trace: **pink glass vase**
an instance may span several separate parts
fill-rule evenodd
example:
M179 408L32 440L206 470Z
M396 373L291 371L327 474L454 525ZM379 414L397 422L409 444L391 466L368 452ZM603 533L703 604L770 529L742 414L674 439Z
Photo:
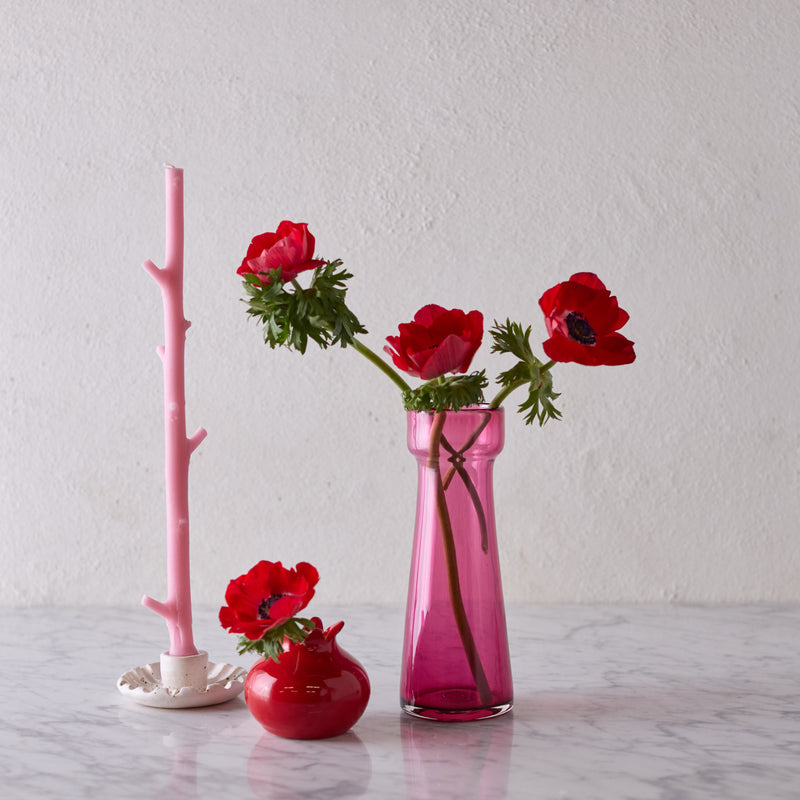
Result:
M492 477L493 463L504 442L504 410L473 407L455 412L408 412L408 446L418 463L418 491L414 540L407 605L401 681L402 709L414 716L443 721L473 720L500 715L512 708L513 692L495 526Z

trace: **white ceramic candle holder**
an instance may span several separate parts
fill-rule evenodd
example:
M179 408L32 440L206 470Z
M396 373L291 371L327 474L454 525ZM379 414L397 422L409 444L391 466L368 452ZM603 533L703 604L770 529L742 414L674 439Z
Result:
M197 655L180 657L162 653L159 662L131 669L118 679L117 687L123 695L142 705L163 708L186 708L207 706L222 703L235 697L243 690L247 669L229 664L216 664L209 661L207 651L199 651Z

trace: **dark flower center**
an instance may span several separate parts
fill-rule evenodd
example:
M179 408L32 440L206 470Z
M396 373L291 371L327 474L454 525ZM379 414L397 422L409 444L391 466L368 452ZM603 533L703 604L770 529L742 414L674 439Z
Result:
M258 608L258 619L269 619L269 611L271 607L276 601L285 596L284 594L274 594L267 598L264 598Z
M581 312L573 311L566 316L566 322L570 338L584 345L594 345L596 342L596 335L594 330Z

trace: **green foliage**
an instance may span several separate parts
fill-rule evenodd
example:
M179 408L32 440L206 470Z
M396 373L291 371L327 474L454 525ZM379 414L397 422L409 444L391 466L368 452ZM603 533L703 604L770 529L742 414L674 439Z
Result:
M488 385L484 370L466 375L452 375L439 377L403 393L403 401L406 410L422 411L458 410L463 407L484 403L483 389Z
M281 625L266 632L262 638L254 641L242 636L238 638L237 653L242 654L250 652L257 652L267 659L272 659L277 662L283 650L283 642L285 638L293 642L303 642L310 631L314 629L314 623L309 619L294 617Z
M493 339L491 352L508 353L518 358L518 363L498 376L497 381L503 388L500 396L504 397L513 390L529 383L527 399L519 406L520 413L525 412L525 424L531 424L537 419L541 427L550 419L560 419L561 413L551 402L561 396L553 391L552 375L549 370L553 362L544 365L532 352L529 341L531 328L523 329L521 325L507 319L504 325L496 322L490 332Z
M314 270L309 287L305 289L295 280L285 283L280 277L280 269L270 274L270 284L263 285L255 275L243 275L248 313L262 324L264 340L272 348L283 346L305 353L309 339L324 348L337 343L344 347L352 343L355 334L365 334L366 330L346 304L347 281L354 276L342 268L341 259L323 264Z
M455 410L484 403L484 390L488 385L484 370L465 375L441 376L413 389L387 364L355 337L368 333L346 304L347 282L353 276L343 268L342 261L337 259L323 264L312 272L308 288L303 288L297 280L282 281L280 269L270 273L270 283L263 285L254 274L243 275L247 313L262 325L264 342L272 348L282 346L305 353L310 340L323 349L335 344L353 347L377 366L401 388L405 410L422 411ZM495 321L490 333L493 339L492 352L507 353L518 359L516 364L498 376L497 382L502 388L489 407L497 408L513 390L528 385L528 396L518 408L525 416L525 424L532 424L536 419L541 426L550 419L559 419L561 415L552 402L560 396L554 392L550 370L554 362L543 363L532 353L529 341L531 329L507 320L503 325ZM242 652L259 651L269 658L281 653L280 642L272 642L269 636L257 642L242 641Z
M513 322L507 319L505 324L500 324L495 319L493 327L490 331L493 341L491 352L497 352L510 353L523 362L529 362L536 359L532 352L529 341L531 330L530 326L523 331L522 327L519 323Z

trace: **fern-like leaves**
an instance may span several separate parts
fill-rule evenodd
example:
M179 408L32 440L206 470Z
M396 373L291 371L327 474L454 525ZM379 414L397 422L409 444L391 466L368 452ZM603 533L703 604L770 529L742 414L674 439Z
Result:
M490 332L493 339L492 352L509 353L518 359L518 363L498 376L497 381L507 393L528 383L528 396L518 409L521 413L525 413L525 424L531 424L537 420L542 427L549 419L559 419L562 413L552 404L560 395L553 391L553 383L549 365L545 366L532 352L529 341L531 328L523 329L520 324L507 319L504 325L496 322Z
M242 655L253 651L260 654L266 659L272 659L277 662L281 653L284 651L283 644L284 639L299 643L304 641L308 634L315 626L312 620L294 616L281 625L267 631L261 639L251 640L244 636L238 637L237 652Z
M270 283L263 285L256 275L247 274L243 276L248 314L258 320L263 328L264 341L272 348L283 346L305 353L310 339L323 349L338 343L343 347L351 344L356 334L365 334L366 330L346 304L347 281L354 276L342 268L341 259L323 264L314 270L309 287L305 289L295 280L287 283L280 278L280 269L270 273Z
M451 410L455 411L468 406L484 403L484 396L483 391L488 384L484 370L466 375L452 375L436 378L408 391L403 393L403 401L406 410L421 411L436 411Z

